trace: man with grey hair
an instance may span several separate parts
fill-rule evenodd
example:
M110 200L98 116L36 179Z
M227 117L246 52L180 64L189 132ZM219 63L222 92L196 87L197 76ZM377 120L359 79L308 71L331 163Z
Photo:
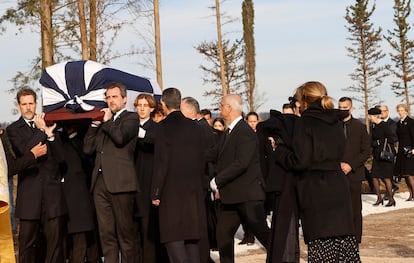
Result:
M250 230L251 229L256 237L265 248L267 249L269 229L266 222L264 207L264 202L265 196L263 179L260 166L258 144L258 138L254 132L242 118L242 100L240 96L235 94L230 94L222 98L220 106L220 111L229 129L222 138L215 149L209 153L209 157L216 162L217 173L210 183L211 188L215 191L215 197L221 201L221 204L218 212L217 233L217 239L220 256L220 262L225 263L230 262L234 262L234 236L242 220Z

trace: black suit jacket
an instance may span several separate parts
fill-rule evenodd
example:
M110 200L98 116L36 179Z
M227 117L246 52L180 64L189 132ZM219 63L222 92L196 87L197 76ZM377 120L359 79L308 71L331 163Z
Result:
M202 184L202 180L204 173L204 147L202 134L202 130L197 123L187 118L179 111L174 111L158 124L156 136L154 162L155 160L154 175L152 183L152 199L160 199L159 211L160 229L160 236L161 242L165 242L182 240L199 239L206 236L206 219Z
M4 132L4 133L0 135L4 150L7 161L8 173L8 177L10 177L18 173L22 170L30 167L36 165L36 161L35 157L31 151L30 150L25 153L21 157L17 158L12 147L8 137L7 132Z
M109 192L113 193L132 192L138 190L138 182L135 169L135 161L134 156L136 145L136 141L139 125L139 120L137 114L132 112L124 111L120 115L115 121L110 120L102 124L98 127L90 127L88 130L84 139L84 145L83 149L86 154L96 154L95 165L92 174L91 190L93 191L98 175L99 168L101 169L105 184Z
M63 161L63 157L62 146L58 135L54 141L48 141L46 134L38 129L34 129L30 128L22 117L20 119L8 126L7 130L10 141L17 158L24 156L31 148L41 142L46 143L48 148L47 155L41 157L36 160L36 165L22 170L18 175L18 185L16 209L16 216L21 219L34 220L40 219L42 204L46 207L47 218L51 218L63 215L66 211L63 195L61 179L60 165Z
M258 139L256 134L245 121L241 120L234 126L230 134L222 135L222 140L214 150L212 157L210 154L209 158L213 157L216 162L217 173L215 180L219 190L221 202L224 204L233 204L256 200L265 200L264 183L260 165Z
M352 167L352 171L347 175L350 180L357 181L362 181L365 177L365 170L364 165L366 161L370 156L371 152L371 139L367 132L365 125L357 119L351 118L347 124L346 135L346 141L344 155L341 161L348 163Z

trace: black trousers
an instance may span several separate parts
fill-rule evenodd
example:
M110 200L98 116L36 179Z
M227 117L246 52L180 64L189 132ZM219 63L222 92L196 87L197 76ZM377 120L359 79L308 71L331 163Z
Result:
M168 253L169 259L171 263L199 263L200 261L200 251L199 247L198 240L183 240L181 241L177 241L169 242L165 243L166 248Z
M136 193L134 192L112 194L107 190L102 176L98 176L93 193L94 200L97 216L100 237L103 255L106 263L119 263L119 254L121 254L121 263L135 263L139 261L138 246L138 223L134 219L134 209Z
M64 222L63 217L57 217L49 219L46 218L45 211L43 211L42 216L40 220L28 220L20 219L19 240L19 263L28 263L43 262L50 263L63 262L63 242ZM43 239L45 242L46 253L44 258L44 253Z
M244 203L234 204L221 204L218 213L217 231L216 233L221 263L234 263L234 236L241 222L244 222L249 229L251 229L254 234L261 244L267 249L269 233L269 228L267 225L263 201L249 201Z

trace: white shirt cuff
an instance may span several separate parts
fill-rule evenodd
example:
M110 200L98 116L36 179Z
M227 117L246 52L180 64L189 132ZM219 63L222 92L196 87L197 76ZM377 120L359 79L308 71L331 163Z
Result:
M210 188L213 190L211 191L218 192L217 184L216 183L215 178L213 178L210 182Z

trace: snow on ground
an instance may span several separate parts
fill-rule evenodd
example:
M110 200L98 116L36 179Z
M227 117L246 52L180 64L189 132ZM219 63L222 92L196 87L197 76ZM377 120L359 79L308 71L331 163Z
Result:
M377 198L376 194L362 194L362 207L363 205L362 213L364 217L371 214L383 213L399 209L414 208L414 201L404 201L408 199L409 193L407 192L402 192L400 193L396 193L394 197L396 201L396 206L388 207L384 206L389 202L384 199L384 205L375 206L371 205L376 202ZM243 231L240 226L235 236L235 244L234 242L235 250L235 255L240 255L247 254L249 251L258 249L263 248L257 240L254 245L237 245L243 237ZM219 255L217 251L213 251L211 254L211 258L216 261L219 259ZM270 226L270 217L269 215L268 222Z

